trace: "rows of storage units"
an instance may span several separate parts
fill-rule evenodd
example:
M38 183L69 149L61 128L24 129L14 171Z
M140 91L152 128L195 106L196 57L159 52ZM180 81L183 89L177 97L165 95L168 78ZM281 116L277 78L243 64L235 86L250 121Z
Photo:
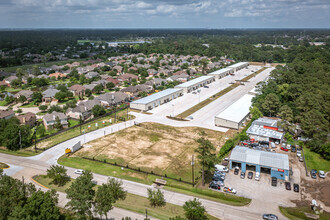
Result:
M172 100L186 93L189 93L199 88L211 83L216 80L224 77L235 72L248 66L250 64L247 62L241 62L232 65L226 68L215 71L211 73L206 76L202 76L189 81L178 85L173 88L167 89L162 91L140 99L134 101L130 103L130 108L137 109L143 111L147 111L159 106Z

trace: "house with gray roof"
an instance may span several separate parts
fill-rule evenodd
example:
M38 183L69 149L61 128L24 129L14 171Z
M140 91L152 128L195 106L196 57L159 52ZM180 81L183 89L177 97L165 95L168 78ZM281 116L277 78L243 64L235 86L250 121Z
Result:
M88 77L90 79L94 77L98 77L99 75L99 73L95 72L89 72L85 75L87 79Z
M43 123L46 129L53 129L56 122L56 118L58 117L60 121L61 125L62 123L63 128L67 128L68 126L68 119L66 115L64 113L60 112L53 112L49 114L46 114L43 118Z
M15 116L15 112L12 110L0 110L0 119L6 119L6 120L11 118Z
M25 96L27 99L27 101L31 101L32 99L33 92L30 90L22 90L18 92L13 96L17 99L18 99L22 96Z
M46 103L49 103L53 101L56 101L55 96L55 94L59 92L59 90L51 88L50 88L46 90L42 93L43 96L42 101Z

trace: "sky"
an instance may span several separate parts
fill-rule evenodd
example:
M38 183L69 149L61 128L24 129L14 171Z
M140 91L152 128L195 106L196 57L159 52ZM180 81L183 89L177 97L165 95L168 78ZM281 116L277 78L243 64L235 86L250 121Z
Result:
M0 28L212 28L216 29L229 28L330 28L330 0L202 0L112 0L0 0Z

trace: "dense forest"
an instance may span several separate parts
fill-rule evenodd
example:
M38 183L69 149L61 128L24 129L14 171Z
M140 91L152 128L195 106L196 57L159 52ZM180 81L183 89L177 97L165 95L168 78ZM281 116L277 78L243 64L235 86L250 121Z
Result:
M254 100L254 106L258 108L265 116L279 116L284 120L283 127L293 134L297 127L292 127L292 123L299 124L304 136L311 139L308 143L312 151L319 153L326 159L330 160L330 145L328 141L329 137L330 96L330 79L329 75L330 71L330 50L320 47L306 47L300 46L295 51L295 57L292 62L283 67L279 65L271 74L271 78L265 83L259 84L259 90L262 94L257 96Z
M310 41L330 42L330 32L326 30L311 29L306 31L297 29L293 30L285 29L267 29L263 30L259 29L239 30L185 29L154 29L150 30L146 29L110 30L78 30L32 30L0 31L0 52L9 53L4 57L0 58L0 66L5 67L26 64L24 61L24 55L29 53L34 54L46 55L47 53L56 54L64 54L71 59L73 54L85 55L84 49L90 52L98 52L97 54L89 53L92 56L105 59L108 56L120 55L124 53L142 53L146 54L155 53L169 53L181 55L188 55L225 56L240 61L292 62L294 57L291 52L299 45L303 45L308 46ZM133 40L146 40L151 42L132 46L124 45L114 49L107 46L106 42L113 41L131 41ZM101 41L105 47L104 48L92 46L88 44L82 45L77 45L77 40L84 40L84 39Z

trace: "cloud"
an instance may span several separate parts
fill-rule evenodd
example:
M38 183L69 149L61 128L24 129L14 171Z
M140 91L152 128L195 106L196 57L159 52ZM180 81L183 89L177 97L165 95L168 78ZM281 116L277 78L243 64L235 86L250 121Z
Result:
M317 25L321 22L323 26L328 27L330 18L329 14L330 4L330 0L217 0L108 0L0 0L0 27L4 27L9 24L16 26L24 26L30 22L32 26L38 26L37 19L45 26L48 22L53 24L60 21L70 20L70 25L85 26L99 25L101 28L105 25L110 25L109 21L121 27L127 27L138 26L145 23L148 27L153 26L158 28L160 24L165 27L203 27L208 26L221 27L221 25L239 24L245 26L255 26L255 24L262 25L268 27L267 23L277 23L278 26L288 24L289 20L292 24L303 25L307 23ZM11 18L9 22L7 18Z

